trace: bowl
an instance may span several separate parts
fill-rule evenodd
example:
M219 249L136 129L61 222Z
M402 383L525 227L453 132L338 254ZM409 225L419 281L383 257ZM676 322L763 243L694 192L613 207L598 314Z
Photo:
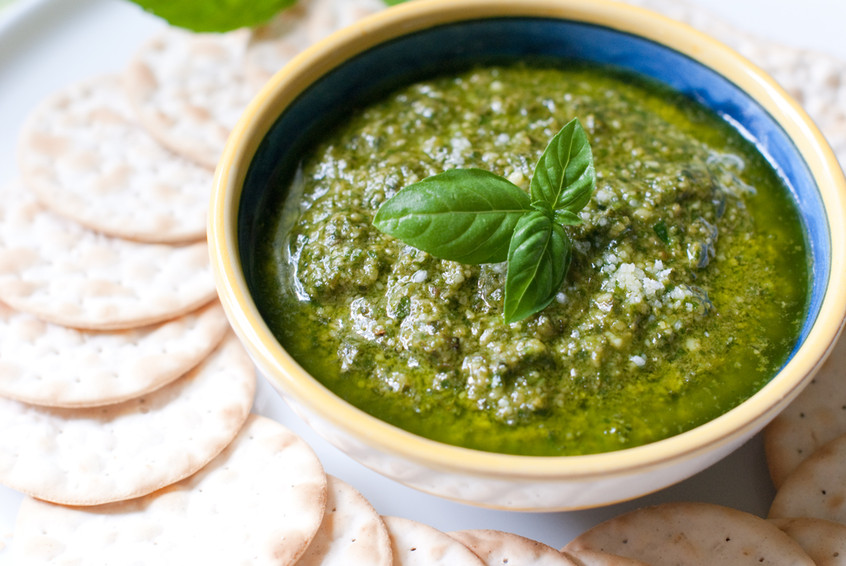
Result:
M390 8L337 33L305 51L277 73L252 102L233 131L217 169L210 212L209 243L219 295L232 325L262 374L313 429L355 460L393 480L441 497L485 507L519 510L558 510L594 507L634 498L676 483L721 459L757 433L804 388L824 360L838 337L846 311L846 288L837 280L846 268L846 182L830 147L802 109L759 69L716 41L686 26L641 9L604 0L421 0ZM277 342L255 305L247 277L255 218L267 188L294 168L310 136L338 119L354 102L438 68L494 56L523 57L537 54L620 66L658 80L710 107L755 142L788 183L805 225L812 263L810 303L798 344L780 371L757 393L732 410L687 432L642 446L600 454L548 457L506 455L461 448L418 437L370 416L333 394L305 371Z

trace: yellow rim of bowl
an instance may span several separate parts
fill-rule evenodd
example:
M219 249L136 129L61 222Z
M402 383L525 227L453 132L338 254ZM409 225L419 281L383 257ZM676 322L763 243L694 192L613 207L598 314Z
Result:
M277 73L247 108L230 137L217 170L211 202L209 241L213 267L221 300L234 329L256 361L296 403L373 448L402 457L432 469L481 476L538 481L597 476L607 477L664 465L669 461L686 459L731 442L750 432L757 432L794 398L822 363L836 341L846 313L846 288L839 285L838 277L846 271L846 221L831 225L831 278L817 320L799 351L772 381L737 408L685 433L638 447L607 453L580 456L540 457L497 454L446 445L408 433L375 418L346 403L308 375L278 344L254 305L240 267L236 223L241 190L249 163L276 116L313 81L340 63L377 44L402 35L446 23L496 16L523 16L574 19L642 36L674 49L714 69L752 96L777 120L798 147L815 178L830 216L846 220L846 182L834 154L808 116L771 78L729 48L686 25L642 9L606 0L418 0L382 11L310 47Z

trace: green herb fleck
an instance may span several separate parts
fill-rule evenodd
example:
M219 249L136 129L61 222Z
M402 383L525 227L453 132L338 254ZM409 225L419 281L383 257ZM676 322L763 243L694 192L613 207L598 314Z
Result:
M503 318L507 323L516 322L542 310L552 302L566 275L572 256L572 245L563 227L581 223L579 213L589 200L595 188L595 173L591 149L587 137L578 119L573 119L553 137L538 162L530 184L530 196L503 177L480 169L454 169L430 177L404 188L381 206L372 222L376 228L438 258L469 264L493 263L507 261Z
M653 224L653 229L658 238L666 244L670 244L670 241L668 228L664 220L661 220L654 225Z
M410 314L411 306L411 301L408 296L402 296L399 300L397 305L395 309L395 317L400 320L404 319Z

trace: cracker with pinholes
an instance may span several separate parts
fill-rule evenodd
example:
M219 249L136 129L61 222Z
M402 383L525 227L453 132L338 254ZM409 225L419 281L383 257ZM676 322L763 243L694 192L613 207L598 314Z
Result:
M575 538L562 551L577 554L582 550L598 551L643 561L654 566L685 564L710 564L812 566L813 562L796 542L772 523L755 515L727 507L707 503L677 502L648 507L629 512L601 523Z
M382 517L388 529L391 540L394 566L428 566L433 565L456 566L486 566L481 559L462 543L443 532L428 525L410 519L392 516Z
M796 467L822 445L846 432L846 337L841 337L828 358L812 380L793 402L786 408L765 428L764 443L767 462L773 483L778 489Z
M846 434L836 438L823 445L794 469L777 490L769 512L769 518L812 517L834 521L846 524L846 447Z
M772 519L777 526L797 541L811 558L817 566L846 566L846 525L839 523L816 518L799 517L788 519Z
M140 123L161 143L171 150L212 169L216 166L231 130L257 90L249 85L243 74L243 55L248 32L243 30L222 34L194 34L173 28L169 28L140 47L123 74L125 90Z
M561 553L567 556L578 566L651 566L645 562L604 552L584 549L576 551L565 551Z
M333 476L328 476L328 498L325 513L320 527L305 553L297 562L297 566L392 566L392 549L387 529L381 517L367 500L354 488L345 482Z
M106 75L91 78L64 88L43 101L29 116L19 139L18 160L23 181L49 209L98 231L115 236L150 242L183 242L201 240L204 236L213 172L166 149L138 125L117 76Z
M18 566L41 565L66 566L82 564L204 565L225 565L284 566L294 564L315 534L321 521L326 501L326 479L318 458L305 442L281 424L252 414L238 435L224 451L199 472L167 488L134 500L86 508L60 506L25 498L21 506L15 528L12 562Z
M139 497L178 481L195 472L222 451L235 436L249 414L255 389L254 367L237 339L230 333L210 356L180 379L151 393L119 404L87 409L61 409L41 407L0 398L0 483L43 500L74 505L93 505Z
M533 565L538 566L578 566L580 565L552 547L531 539L512 533L495 530L463 530L447 533L452 537L465 545L484 561L487 566L499 566L506 564L513 566Z
M193 311L217 297L205 241L180 245L150 244L106 236L46 210L18 181L0 187L0 300L15 309L61 325L91 329L109 329L130 328L156 323Z
M132 329L111 331L85 331L44 322L31 315L14 310L0 303L0 395L31 404L60 407L88 407L116 403L145 394L169 383L200 363L220 342L229 326L220 303L215 300L198 310L159 324Z
M334 32L385 8L383 0L300 0L297 4L281 12L267 24L257 27L252 33L245 54L245 72L248 79L256 89L260 88L280 69L303 50Z

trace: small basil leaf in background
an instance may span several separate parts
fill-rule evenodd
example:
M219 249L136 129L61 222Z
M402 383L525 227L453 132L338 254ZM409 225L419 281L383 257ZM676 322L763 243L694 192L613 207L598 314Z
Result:
M554 218L557 223L566 226L575 226L581 224L582 221L580 216L576 213L569 210L559 210L554 212Z
M530 199L524 191L500 176L480 169L454 169L427 178L404 188L383 204L377 212L373 224L378 229L436 257L468 264L494 263L506 261L512 233L518 221L530 208Z
M661 220L653 226L653 230L660 240L662 240L666 244L670 244L669 232L666 223L662 220Z
M508 265L505 284L504 317L506 323L511 323L525 318L543 309L552 302L562 283L570 264L572 254L570 241L563 228L543 212L535 211L525 214L517 224L512 237L508 254Z
M243 27L252 27L265 23L282 10L295 4L296 0L131 0L145 10L161 18L173 25L197 32L224 32Z
M548 202L554 210L568 210L575 213L579 212L590 199L595 187L595 173L591 148L586 134L578 120L574 118L554 136L543 153L536 166L531 182L530 191L533 200L542 200Z
M404 2L408 0L384 0L385 5L391 6L403 3Z

